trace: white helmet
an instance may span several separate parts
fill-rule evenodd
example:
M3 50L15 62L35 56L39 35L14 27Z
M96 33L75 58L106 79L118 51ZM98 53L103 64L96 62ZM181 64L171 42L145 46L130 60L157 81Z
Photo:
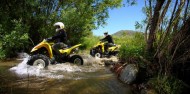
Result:
M53 25L56 27L56 31L60 31L59 30L64 28L64 24L61 22L57 22Z

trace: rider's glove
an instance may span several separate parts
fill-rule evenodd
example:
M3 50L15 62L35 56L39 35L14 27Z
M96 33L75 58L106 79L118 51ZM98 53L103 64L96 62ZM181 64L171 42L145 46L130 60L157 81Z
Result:
M52 39L52 37L48 38L47 37L46 41L51 41Z

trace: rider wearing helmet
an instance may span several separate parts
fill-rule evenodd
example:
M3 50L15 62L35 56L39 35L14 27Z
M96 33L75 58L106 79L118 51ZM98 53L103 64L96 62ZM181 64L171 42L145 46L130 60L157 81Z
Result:
M53 36L47 39L47 41L51 41L56 40L57 42L53 45L53 49L57 54L61 56L61 52L60 54L59 49L65 48L68 46L65 44L67 41L67 35L64 29L64 24L61 22L56 22L54 25L55 28L56 26L56 34Z
M108 50L108 47L110 47L114 45L114 42L111 35L108 34L108 32L104 32L104 36L106 36L102 39L101 40L101 41L105 41L109 42L105 44L105 51L107 54Z

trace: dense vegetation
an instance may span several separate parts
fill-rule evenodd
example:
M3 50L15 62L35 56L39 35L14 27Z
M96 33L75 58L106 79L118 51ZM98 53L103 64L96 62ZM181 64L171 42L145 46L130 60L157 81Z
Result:
M152 81L150 82L154 87L159 94L177 94L184 93L183 89L180 88L184 87L180 84L190 84L189 78L188 76L190 72L189 70L190 68L189 63L190 57L190 48L189 44L190 40L189 35L190 37L190 21L189 0L145 0L145 8L144 6L143 11L147 17L142 22L140 25L137 21L136 27L140 29L145 31L145 39L146 45L143 56L139 58L146 64L146 65L148 76Z
M184 84L190 85L189 77L190 71L190 67L189 63L190 57L190 37L190 13L189 0L145 0L145 6L143 10L146 17L142 22L137 22L135 27L141 31L144 31L144 33L136 33L131 35L124 32L117 37L118 33L114 37L116 44L122 44L119 55L120 60L125 61L130 63L134 63L140 66L140 68L145 69L146 73L142 81L147 83L149 85L153 86L157 93L162 94L174 94L185 93L181 90L183 90ZM66 30L71 43L71 44L82 43L84 49L88 49L98 42L101 37L93 36L92 34L92 30L106 24L106 20L109 16L107 10L121 6L122 0L7 0L1 1L0 2L1 7L0 8L0 59L7 58L15 56L16 52L23 51L28 51L32 46L36 44L44 38L51 36L54 32L53 23L59 21L64 22L66 26ZM128 3L132 5L136 4L136 0L127 0Z
M102 25L106 24L106 20L109 16L108 13L108 9L112 9L121 6L121 0L98 0L100 1L94 0L26 0L1 0L0 3L1 7L0 8L0 17L1 15L0 22L0 59L4 58L11 57L15 56L15 53L19 51L28 51L33 46L40 42L44 38L50 37L55 33L55 29L53 26L54 23L59 21L64 22L70 44L82 43L84 38L88 36L92 36L92 30L97 28Z

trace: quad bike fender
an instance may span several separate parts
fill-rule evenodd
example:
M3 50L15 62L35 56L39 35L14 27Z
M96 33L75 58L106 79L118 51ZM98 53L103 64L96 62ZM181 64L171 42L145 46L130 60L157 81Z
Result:
M40 43L34 47L31 51L32 52L34 52L42 48L45 48L48 52L50 58L54 57L53 56L53 54L52 50L51 45L50 45L47 43Z
M71 47L70 49L73 49L78 47L82 45L83 44L78 44L76 45Z
M118 47L114 46L116 47L109 47L109 50L112 51L116 50Z
M102 53L103 52L105 51L104 46L105 43L100 41L101 42L99 42L92 48L90 49L97 49L98 48L99 49L100 48Z
M122 46L120 45L115 46L119 48Z
M78 44L76 45L75 45L67 49L61 49L59 50L61 54L62 53L67 53L67 55L71 53L72 50L82 45L83 44Z
M120 45L116 45L118 46L109 47L108 49L111 51L112 51L116 50L120 48Z

